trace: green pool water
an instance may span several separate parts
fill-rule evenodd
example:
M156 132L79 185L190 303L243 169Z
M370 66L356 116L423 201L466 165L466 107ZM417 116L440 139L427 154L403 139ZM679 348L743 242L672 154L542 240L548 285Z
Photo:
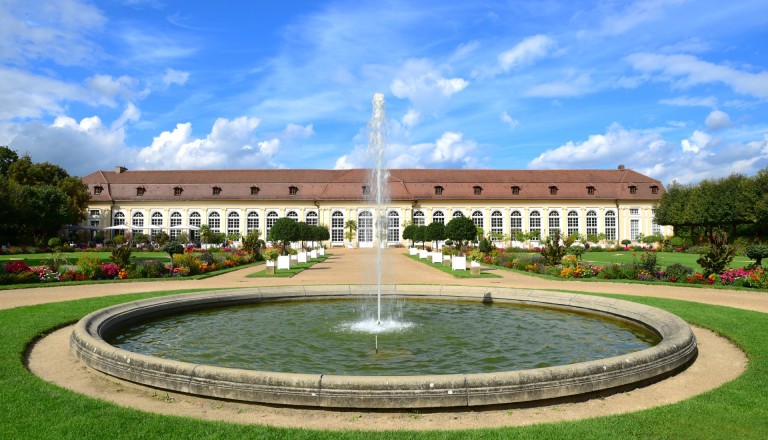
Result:
M636 325L599 316L554 309L496 303L489 305L476 302L425 300L397 301L397 323L394 330L375 333L356 330L365 303L353 300L316 300L275 302L227 308L218 308L165 317L142 323L108 339L115 346L131 351L168 359L233 368L296 373L351 375L415 375L494 372L536 368L574 363L616 356L648 348L659 342L655 333Z

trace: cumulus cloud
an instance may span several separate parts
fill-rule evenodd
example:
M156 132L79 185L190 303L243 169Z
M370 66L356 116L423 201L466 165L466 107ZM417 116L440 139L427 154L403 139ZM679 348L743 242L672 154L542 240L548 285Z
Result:
M86 86L94 93L96 103L111 106L117 106L116 98L129 99L145 96L149 91L142 91L138 90L139 84L137 79L124 75L116 78L109 75L97 75L85 79Z
M768 98L768 70L757 73L747 72L735 69L729 66L720 65L701 60L691 55L662 55L650 53L637 53L630 55L627 59L633 68L646 72L659 72L661 80L672 82L675 86L684 87L715 83L722 83L732 88L735 92L760 98Z
M309 124L305 126L300 125L292 123L288 123L285 128L283 132L283 137L291 139L296 138L301 139L311 138L314 134L313 124Z
M498 62L500 69L504 72L508 72L509 70L530 64L548 55L555 46L555 40L545 35L539 34L534 36L528 37L510 49L505 51L498 55Z
M406 114L402 117L401 122L404 126L408 127L412 127L418 124L420 119L420 113L412 109L409 109Z
M250 166L262 167L271 165L270 161L277 151L280 142L264 141L257 143L254 132L260 122L259 118L240 117L232 120L221 118L216 120L210 133L204 138L193 137L191 123L180 123L171 131L166 131L155 137L151 145L143 148L138 152L136 162L139 167L145 169L194 169L217 168L232 168L234 159L238 168ZM258 148L252 148L255 143Z
M86 101L88 93L79 85L37 75L15 69L0 67L0 118L37 118L49 114L60 114L64 111L60 101L72 100L77 101Z
M685 153L698 153L702 151L707 148L712 140L712 136L704 132L696 130L688 139L683 139L681 142L682 151Z
M722 111L718 110L713 110L706 118L705 122L710 131L717 131L726 128L730 127L732 123L728 114Z
M187 81L190 75L190 72L181 71L169 68L165 68L165 73L162 79L163 83L166 87L174 84L177 85L184 85Z
M520 123L517 119L513 118L505 111L500 115L500 119L507 125L511 128L513 129L517 127Z

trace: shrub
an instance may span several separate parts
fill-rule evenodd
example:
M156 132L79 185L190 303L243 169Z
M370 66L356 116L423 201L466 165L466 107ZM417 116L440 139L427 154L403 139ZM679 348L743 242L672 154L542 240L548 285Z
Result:
M155 260L146 260L142 261L140 265L144 268L145 274L144 278L159 278L165 275L168 271L166 267L162 262ZM139 266L139 264L136 265Z
M679 263L673 263L666 267L665 274L667 279L672 282L676 282L681 280L685 280L694 274L695 270L692 268Z
M586 252L586 248L585 247L581 245L575 244L576 245L571 245L567 250L567 254L570 255L574 256L578 259L580 259L582 255Z
M21 261L13 261L5 264L5 272L11 274L16 274L30 271L31 269L27 264Z
M85 254L78 260L77 264L78 272L82 273L87 279L96 279L101 273L101 263L96 256Z
M637 264L641 267L639 268L651 274L656 274L659 270L659 265L657 261L657 254L654 252L646 252L640 256L640 260Z
M61 241L58 237L54 237L48 240L48 246L52 248L57 248L61 246Z
M712 274L719 274L723 272L728 265L733 260L735 252L734 248L728 245L727 240L727 234L713 231L710 240L710 245L707 251L701 255L697 262L703 269L703 274L705 278Z
M540 253L549 265L558 265L566 254L565 250L565 246L560 243L560 234L558 230L554 230L551 235L545 238L544 242L544 246L541 250Z
M196 275L201 273L200 268L200 260L195 254L189 253L185 253L181 254L175 254L172 260L174 266L180 267L184 267L188 268L190 275Z
M214 263L214 259L213 254L209 251L211 250L206 250L202 252L198 255L201 264L205 264L210 265Z
M126 268L131 266L133 261L131 255L132 251L130 247L126 246L118 246L112 250L110 260L114 263L121 268Z
M108 279L112 279L116 278L120 269L117 264L111 263L105 263L101 265L101 277Z

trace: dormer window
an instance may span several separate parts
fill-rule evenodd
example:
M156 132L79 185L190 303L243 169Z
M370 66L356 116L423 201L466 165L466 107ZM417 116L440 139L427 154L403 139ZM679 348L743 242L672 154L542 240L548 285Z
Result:
M260 192L260 188L256 186L251 186L250 189L250 193L252 196L256 196Z
M136 196L143 196L145 193L145 188L143 187L137 187L136 190Z
M511 188L513 196L514 195L519 195L520 193L520 187L518 186L512 186Z
M595 193L595 187L593 186L589 186L588 185L587 190L588 195L594 195Z
M181 196L182 192L183 192L183 188L182 188L178 186L176 187L174 187L174 196Z
M551 186L549 187L550 195L557 195L558 189L556 186Z
M363 195L369 195L370 193L370 187L366 185L362 186L362 191Z
M220 195L222 190L220 187L216 186L212 188L212 195L214 196L218 196Z
M100 185L95 185L93 189L93 194L95 195L99 195L102 193L103 187Z
M291 195L292 196L297 194L298 190L299 189L295 186L290 186L289 189L289 195Z
M434 187L435 193L435 195L442 195L443 191L444 188L441 186L436 186Z
M482 191L482 187L480 186L475 186L473 187L474 193L474 195L481 195Z
M652 194L659 194L659 186L654 185L650 187L651 189Z
M631 185L630 187L629 185L629 190L630 194L637 194L637 186Z

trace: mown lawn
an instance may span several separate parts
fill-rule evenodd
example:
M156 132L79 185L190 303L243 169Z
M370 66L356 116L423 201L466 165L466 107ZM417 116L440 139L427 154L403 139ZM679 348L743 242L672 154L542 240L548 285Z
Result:
M23 359L29 342L56 328L74 322L93 310L127 301L180 292L157 292L89 299L33 306L0 311L0 404L0 439L134 439L138 438L199 439L231 439L254 438L285 439L471 439L479 438L506 439L728 439L768 439L768 345L764 342L768 329L768 314L659 298L619 297L669 310L694 324L708 328L729 338L744 349L750 359L747 371L737 379L714 390L679 403L628 414L575 421L509 428L456 431L408 432L404 431L364 432L353 431L339 432L237 425L146 413L77 394L40 380L25 369Z
M598 265L604 265L614 263L631 263L635 258L638 262L643 252L622 251L620 252L588 252L583 255L582 259ZM697 254L693 254L676 252L656 252L657 262L661 265L662 269L670 264L679 263L693 268L698 271L702 271L696 260L701 257ZM738 268L743 267L753 261L743 256L736 256L729 267L734 268Z
M12 261L22 261L31 267L35 267L45 265L47 261L51 259L54 255L53 253L39 253L35 254L0 255L0 262L5 263ZM84 255L89 255L94 256L104 263L110 263L111 252L106 251L102 252L63 252L58 255L66 260L64 264L75 265L80 257ZM157 251L135 251L131 254L138 260L146 259L170 261L168 253Z

